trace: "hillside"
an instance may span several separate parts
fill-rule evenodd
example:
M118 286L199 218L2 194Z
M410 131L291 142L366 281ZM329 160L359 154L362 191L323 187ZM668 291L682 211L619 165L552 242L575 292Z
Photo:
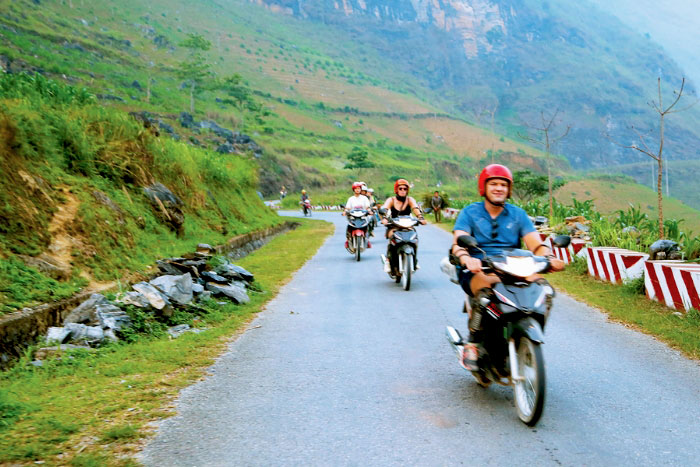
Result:
M147 272L157 260L193 252L199 243L221 244L233 236L281 223L280 219L262 203L255 191L258 183L255 165L247 156L231 157L195 148L160 136L121 110L103 108L88 91L60 84L37 75L21 75L0 75L0 238L0 313L66 297L82 289L99 290L116 285L122 278Z
M340 14L306 2L303 15L295 2L282 3L282 10L269 11L250 2L183 1L123 2L118 6L98 2L36 3L30 0L4 1L0 20L0 63L8 72L33 71L91 90L103 105L127 111L148 111L162 134L202 148L227 151L217 130L190 125L181 112L190 110L187 82L178 72L190 52L181 45L189 33L201 34L212 46L204 55L213 73L210 83L218 83L225 77L240 73L248 100L233 102L225 90L213 85L202 85L191 120L198 125L209 123L248 135L259 149L252 160L260 167L259 190L266 196L274 196L283 184L292 192L305 188L337 198L344 198L349 180L360 177L386 195L397 176L412 178L418 190L430 190L440 181L444 189L463 196L473 192L473 177L485 162L498 161L542 171L545 166L539 148L528 147L519 136L523 114L551 102L566 104L563 123L574 121L572 135L555 148L577 167L620 154L595 128L603 114L613 116L618 110L641 116L640 99L649 72L640 73L638 61L645 57L672 75L678 70L656 45L624 28L611 17L586 11L585 5L570 10L529 0L513 2L473 2L482 25L462 38L476 45L467 56L464 43L436 52L449 36L448 32L398 13L409 7L400 1L392 6L397 13L375 21L364 15ZM354 147L365 148L376 167L359 172L342 169ZM555 159L555 174L564 177L572 171L562 157ZM667 143L674 158L674 130L671 124ZM487 103L499 103L492 120ZM610 41L629 47L609 49ZM493 36L495 25L507 33ZM611 80L611 74L633 81ZM592 77L595 85L581 85ZM585 158L576 152L585 147ZM455 12L445 9L446 19ZM623 160L634 156L624 151Z
M540 112L561 111L562 125L571 124L571 133L558 148L577 169L607 165L611 161L643 160L641 155L628 153L606 139L601 133L608 132L617 140L627 141L635 135L628 127L657 128L654 113L646 104L655 97L657 77L663 77L667 97L680 85L684 72L656 43L585 1L550 2L541 0L471 0L464 2L399 1L395 2L349 0L340 4L278 0L263 0L271 10L302 18L312 27L329 24L342 28L348 41L363 44L368 52L377 51L385 58L384 68L402 71L443 98L432 101L443 109L467 116L495 109L498 130L512 135L526 126L539 124ZM695 143L700 112L696 109L669 123L667 130L669 154L675 159L696 159ZM345 42L336 45L339 54L353 56Z
M642 185L636 184L632 179L609 175L607 176L595 176L569 182L555 192L556 199L568 205L573 199L582 200L592 199L597 210L603 214L612 214L618 210L626 210L631 206L639 209L653 219L658 219L658 204L656 191ZM700 231L700 212L686 205L672 197L665 197L663 202L664 218L669 219L684 220L681 224L681 230L698 235Z

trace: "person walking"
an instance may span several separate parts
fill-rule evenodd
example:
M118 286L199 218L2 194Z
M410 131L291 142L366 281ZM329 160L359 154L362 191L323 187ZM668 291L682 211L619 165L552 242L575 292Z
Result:
M440 196L439 191L436 190L433 195L430 202L433 211L435 216L435 222L440 223L442 218L441 213L442 207L443 209L444 202L443 198Z

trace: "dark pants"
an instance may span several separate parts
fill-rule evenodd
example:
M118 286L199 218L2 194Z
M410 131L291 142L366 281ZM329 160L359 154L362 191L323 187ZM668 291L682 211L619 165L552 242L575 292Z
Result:
M437 209L433 209L433 210L435 217L435 222L437 223L441 222L442 217L441 214L441 209L439 208Z

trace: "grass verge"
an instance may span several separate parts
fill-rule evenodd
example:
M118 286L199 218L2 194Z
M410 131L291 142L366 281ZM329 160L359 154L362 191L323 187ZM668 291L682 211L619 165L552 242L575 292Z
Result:
M317 250L332 230L332 225L321 221L302 220L299 228L275 239L256 252L236 262L255 274L260 293L251 293L251 303L241 306L211 302L197 325L209 329L201 333L188 333L176 339L158 338L144 339L132 344L111 345L92 352L81 351L63 354L60 358L45 361L39 368L28 365L28 358L11 370L0 374L0 463L27 464L42 461L47 465L136 465L132 457L152 430L149 423L173 415L172 402L180 389L203 377L205 369L225 350L227 342L277 293L279 289Z
M580 268L573 266L562 272L547 275L547 278L554 287L576 299L599 309L607 314L611 320L623 323L659 339L693 359L700 359L700 313L696 310L692 310L679 316L671 309L662 304L648 299L634 282L628 285L616 285L598 280L580 272Z

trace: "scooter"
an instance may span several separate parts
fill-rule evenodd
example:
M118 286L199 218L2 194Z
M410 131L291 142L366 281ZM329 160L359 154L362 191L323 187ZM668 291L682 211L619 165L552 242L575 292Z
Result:
M366 210L358 209L354 209L347 212L348 228L349 234L347 251L355 256L356 261L360 261L362 252L367 248L367 243L369 224L369 212Z
M458 238L458 245L483 254L482 267L484 272L496 274L502 281L495 284L489 293L467 298L463 311L469 313L469 328L480 333L479 345L469 344L454 327L448 326L446 332L448 341L456 352L462 367L471 372L480 386L487 387L493 382L513 387L515 405L519 419L529 426L534 426L540 418L544 408L546 384L545 366L542 348L545 324L550 314L554 290L546 280L534 277L551 269L550 258L533 255L530 251L518 249L506 250L500 255L488 256L477 244L473 237L466 235ZM552 240L555 246L565 248L570 242L570 237L563 235ZM442 270L450 275L454 283L456 278L456 269L451 271L443 259Z
M395 229L389 241L387 252L387 256L383 255L381 257L383 264L389 261L390 267L389 276L397 282L402 284L403 289L407 291L410 289L412 276L417 270L417 260L416 256L418 243L418 235L414 227L420 223L417 218L410 216L401 216L394 218L388 218L387 229ZM380 214L384 215L386 211L380 210Z
M302 209L304 216L309 216L309 218L312 214L312 208L311 203L309 199L307 199L300 203L301 205L302 203Z

